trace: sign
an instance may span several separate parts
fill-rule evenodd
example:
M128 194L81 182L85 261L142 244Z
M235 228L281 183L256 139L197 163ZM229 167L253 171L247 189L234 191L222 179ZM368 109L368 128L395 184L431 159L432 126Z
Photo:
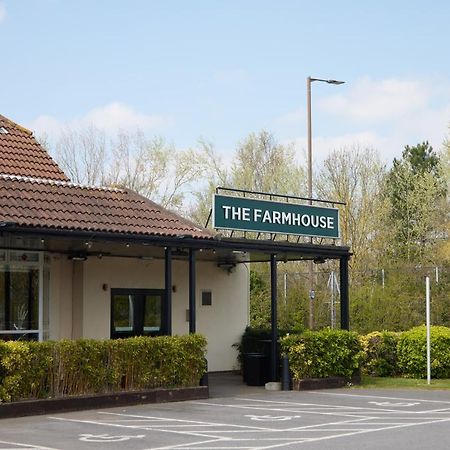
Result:
M220 229L299 235L315 237L339 238L339 211L335 208L330 208L279 202L241 197L235 197L215 194L213 202L213 228Z

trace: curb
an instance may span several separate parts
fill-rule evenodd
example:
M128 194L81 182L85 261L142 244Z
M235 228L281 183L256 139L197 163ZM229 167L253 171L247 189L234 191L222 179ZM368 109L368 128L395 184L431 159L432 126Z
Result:
M346 387L349 383L354 384L360 384L361 380L360 376L356 376L349 378L335 376L337 377L317 378L309 378L297 380L293 380L293 390L309 390L324 389L339 388Z
M30 400L20 401L0 404L0 419L37 415L103 408L108 408L141 404L161 403L194 400L205 399L209 398L209 390L208 386L167 389L159 389L88 395L65 397L52 399Z

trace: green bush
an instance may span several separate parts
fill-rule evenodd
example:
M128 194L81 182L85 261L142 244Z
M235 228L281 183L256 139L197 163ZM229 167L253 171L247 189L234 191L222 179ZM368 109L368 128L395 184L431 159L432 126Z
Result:
M362 367L362 372L369 375L382 377L393 376L397 375L399 371L397 361L397 346L401 333L384 331L383 332L375 331L373 332L359 337L360 342L364 353L364 361Z
M426 378L426 326L419 326L403 333L399 339L397 351L398 355L398 366L401 372L404 376L416 378ZM431 329L431 376L434 378L450 378L450 328L438 326L433 326Z
M363 352L356 333L343 330L337 330L325 329L321 331L307 331L300 335L288 335L281 339L281 349L282 353L287 355L289 359L290 369L293 379L297 380L305 378L320 378L332 376L339 376L350 377L359 373L360 366L363 358Z
M0 401L7 402L21 399L59 397L73 395L166 387L181 387L197 385L205 370L206 339L198 334L188 336L140 337L125 339L99 341L84 339L75 341L69 340L42 342L0 342Z

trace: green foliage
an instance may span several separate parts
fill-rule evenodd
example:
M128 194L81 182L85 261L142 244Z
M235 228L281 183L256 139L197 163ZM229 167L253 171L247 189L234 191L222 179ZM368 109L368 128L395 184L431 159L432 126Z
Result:
M439 157L430 145L428 141L425 141L414 146L406 145L402 153L402 159L410 163L414 173L424 173L428 172L433 174L436 178L441 176L440 169L440 161ZM394 157L394 165L401 162Z
M380 332L376 331L359 337L360 343L365 354L362 369L363 373L374 376L385 377L397 375L398 371L397 360L397 345L400 337L400 333L384 331Z
M436 237L440 235L442 209L445 204L445 197L446 189L439 157L426 142L413 147L406 146L401 160L394 159L393 166L387 177L384 195L389 203L385 220L391 237L389 248L389 255L396 259L409 261L416 260L432 261L436 242Z
M337 330L325 329L317 332L309 331L299 335L288 335L281 339L281 351L289 357L290 369L294 380L306 378L319 378L333 376L339 376L350 377L358 373L363 359L363 352L356 333L342 330Z
M402 333L398 345L398 365L401 372L407 377L426 378L426 326L420 326L406 332ZM431 329L431 374L432 378L450 378L450 329L445 327L433 326Z
M376 236L374 232L377 228L377 214L380 209L380 193L384 180L385 168L377 151L369 147L363 148L355 145L333 150L324 161L320 170L316 177L314 182L319 198L344 202L346 204L340 206L340 226L342 241L345 245L349 245L354 254L351 264L355 268L364 266L369 260L373 259L373 246Z
M140 337L125 339L98 341L85 339L76 341L66 340L51 342L20 342L16 341L0 342L0 401L7 402L21 399L54 397L163 387L180 387L197 385L205 370L204 362L206 347L206 339L198 334L189 336Z
M267 131L263 130L257 133L250 133L237 147L232 163L232 168L230 178L232 187L262 192L268 192L297 195L303 191L304 173L302 168L296 162L294 145L284 145L277 142L272 134Z

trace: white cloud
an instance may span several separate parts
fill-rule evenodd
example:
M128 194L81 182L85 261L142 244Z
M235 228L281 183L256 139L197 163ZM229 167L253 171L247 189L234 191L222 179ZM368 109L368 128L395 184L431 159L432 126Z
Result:
M313 147L314 163L320 163L334 149L353 145L376 147L385 163L392 163L393 157L400 157L405 145L414 145L427 139L435 150L439 150L445 137L449 135L450 111L450 80L430 77L426 79L388 79L376 81L366 78L355 81L342 93L330 95L315 100L314 123L320 123L320 133L313 133ZM289 135L294 137L302 161L306 163L306 119L301 117L301 109L277 119L276 123L287 126L291 118L305 125L305 133L299 136L298 132L291 127L290 132L283 134L288 142Z
M354 146L379 148L384 147L386 143L384 139L369 131L363 131L359 132L327 137L319 136L313 138L312 148L313 158L313 165L316 167L320 165L333 150ZM307 141L306 137L301 137L294 140L295 146L298 149L299 161L305 165L307 162Z
M282 126L289 126L293 125L297 126L300 124L304 124L306 120L306 113L305 108L299 108L286 114L276 119L276 122Z
M102 107L98 107L91 110L82 118L81 122L85 124L92 124L99 128L103 129L108 132L115 132L120 129L124 130L129 129L138 128L144 131L149 131L164 128L172 122L168 118L158 115L148 115L140 113L128 106L117 102L114 102Z
M352 120L367 122L386 121L399 118L405 115L420 111L427 106L431 92L430 88L425 82L414 80L388 79L377 81L366 77L357 81L350 88L347 94L338 93L317 101L318 107L325 112L346 117Z
M171 118L164 116L140 113L131 107L119 102L114 102L104 106L94 108L81 117L76 117L71 120L64 122L52 116L46 115L39 116L27 126L38 134L46 134L52 138L57 138L63 129L67 128L76 129L84 128L91 125L103 130L109 134L114 134L121 130L134 130L139 129L145 132L155 132L168 127L173 123Z
M5 4L2 2L0 2L0 23L4 21L6 17L7 14Z

